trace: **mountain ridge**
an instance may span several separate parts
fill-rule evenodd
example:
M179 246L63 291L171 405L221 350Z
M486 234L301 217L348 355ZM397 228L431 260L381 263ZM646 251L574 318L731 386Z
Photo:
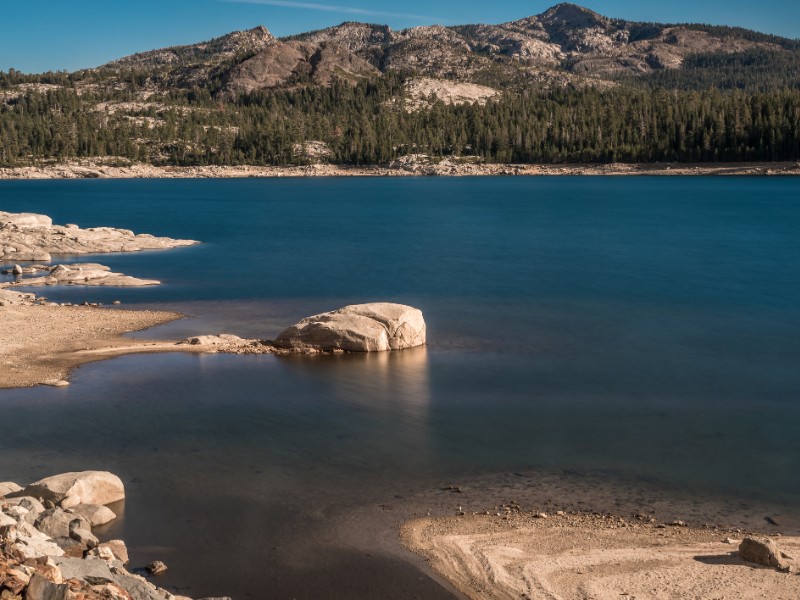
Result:
M90 70L29 75L0 71L0 166L82 158L134 161L156 165L303 165L323 162L346 165L454 163L697 162L800 160L800 42L731 27L642 23L610 18L573 4L559 4L540 14L496 25L425 26L395 31L385 25L348 22L321 30L276 39L263 25L194 44L141 52Z
M124 57L96 69L108 72L123 69L155 69L167 85L209 87L212 93L230 97L240 93L311 83L327 85L336 80L357 81L364 77L379 76L391 70L468 83L508 86L544 85L549 87L605 85L623 75L646 75L660 70L679 69L690 55L713 53L729 54L753 50L790 51L800 42L744 29L690 24L643 23L605 16L576 4L560 3L539 14L499 24L433 25L394 30L387 25L348 21L327 28L276 38L263 25L247 30L233 32L205 42L153 50ZM320 65L313 65L313 56L326 56Z

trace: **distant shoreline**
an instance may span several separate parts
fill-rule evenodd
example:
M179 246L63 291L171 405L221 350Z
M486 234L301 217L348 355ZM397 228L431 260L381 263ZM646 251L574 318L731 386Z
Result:
M120 166L101 160L82 160L73 162L8 168L0 168L0 180L63 179L132 179L149 178L160 179L319 177L471 176L800 176L800 162L750 163L718 163L696 164L662 163L635 164L623 163L601 164L460 164L445 160L435 164L407 163L384 166L346 166L322 164L303 166L197 166L189 167L157 166L141 163Z

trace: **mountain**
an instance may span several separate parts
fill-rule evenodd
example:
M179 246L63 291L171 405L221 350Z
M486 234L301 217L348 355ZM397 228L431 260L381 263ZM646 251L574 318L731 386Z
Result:
M560 4L540 14L496 25L426 26L396 31L384 25L351 22L278 39L262 26L199 43L138 53L93 69L33 75L0 71L0 166L80 158L110 157L111 162L138 161L162 165L301 164L324 161L346 164L404 163L424 160L548 162L759 161L800 160L800 42L738 28L690 24L641 23L611 18L573 4Z
M558 4L541 14L498 25L426 26L396 31L387 26L351 22L278 40L264 27L234 33L200 44L151 51L126 57L98 69L107 74L135 69L152 72L154 85L208 88L212 94L228 96L265 89L311 84L327 85L339 79L354 81L392 71L500 87L533 85L550 87L604 85L626 76L644 76L660 71L680 69L688 57L762 52L784 54L789 58L799 42L736 28L642 23L609 18L575 4Z

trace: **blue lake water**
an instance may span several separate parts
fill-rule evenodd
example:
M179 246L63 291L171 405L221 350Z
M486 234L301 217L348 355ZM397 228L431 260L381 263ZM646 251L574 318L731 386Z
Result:
M51 300L98 301L176 309L193 317L139 335L168 338L220 331L267 338L304 316L355 302L386 300L418 306L427 315L429 347L390 355L305 358L214 356L134 356L79 368L70 388L0 391L0 407L19 424L0 435L0 479L27 480L67 469L104 468L121 474L130 489L124 517L112 532L127 538L141 558L157 553L185 569L165 581L192 595L229 593L235 597L319 597L319 589L335 589L338 597L409 597L402 568L362 589L353 568L383 568L371 554L340 560L348 551L303 532L352 506L415 492L416 488L468 475L528 468L592 472L658 482L707 498L715 495L796 507L800 502L800 368L800 181L792 178L559 178L179 180L0 182L0 211L49 213L57 223L118 226L142 232L204 241L194 248L86 258L127 274L164 280L161 287L140 289L47 288ZM420 583L415 593L434 598L436 585ZM248 557L229 563L232 545ZM308 585L311 564L321 588ZM190 575L186 555L200 565Z

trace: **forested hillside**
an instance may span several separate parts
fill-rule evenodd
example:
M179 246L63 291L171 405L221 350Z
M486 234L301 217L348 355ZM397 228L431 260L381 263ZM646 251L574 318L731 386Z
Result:
M279 41L261 27L193 46L142 53L99 68L73 73L26 74L0 71L0 167L27 164L40 160L108 157L159 164L186 165L224 164L282 165L324 161L343 164L380 164L411 154L490 162L691 162L800 160L800 43L740 29L690 25L635 24L606 18L572 5L560 5L540 16L499 26L432 27L395 33L385 27L352 23Z

